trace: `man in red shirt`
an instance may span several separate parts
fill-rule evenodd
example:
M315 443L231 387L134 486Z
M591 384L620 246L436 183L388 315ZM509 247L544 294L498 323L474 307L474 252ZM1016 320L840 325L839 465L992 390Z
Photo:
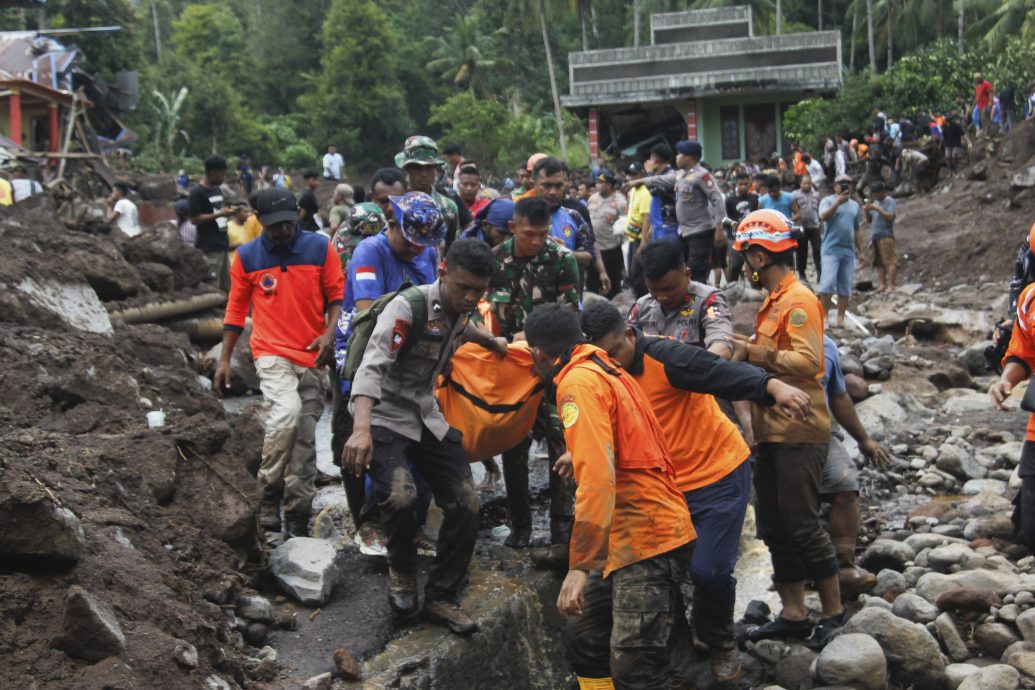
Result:
M223 346L213 383L218 396L230 384L232 352L251 308L252 330L250 345L264 398L270 403L258 479L264 490L259 522L266 529L279 530L281 502L283 498L285 538L305 535L315 489L316 468L315 427L323 409L327 377L318 370L333 360L334 331L341 309L344 281L340 260L325 236L297 228L298 208L293 194L287 189L271 188L259 192L255 203L263 232L261 236L239 247L231 271L231 288L224 321Z
M980 128L982 132L985 132L991 124L991 117L993 93L993 87L991 83L983 77L982 73L975 73L974 77L976 105L979 111L980 119Z

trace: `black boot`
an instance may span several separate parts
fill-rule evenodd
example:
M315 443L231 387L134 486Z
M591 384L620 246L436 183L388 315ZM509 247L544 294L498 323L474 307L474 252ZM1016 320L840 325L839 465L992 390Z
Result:
M291 512L285 512L283 528L284 541L297 537L308 537L308 526L309 516L303 513Z
M265 530L271 532L279 532L281 529L281 497L279 493L269 492L264 492L259 508L259 522L261 527Z
M389 567L389 583L388 596L390 607L399 615L412 615L418 610L418 599L417 582L415 574L402 573Z

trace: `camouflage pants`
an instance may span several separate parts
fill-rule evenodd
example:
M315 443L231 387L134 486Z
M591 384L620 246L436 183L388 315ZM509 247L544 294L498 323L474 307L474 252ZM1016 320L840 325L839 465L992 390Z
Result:
M585 602L582 615L568 620L563 635L566 659L577 676L590 678L612 677L616 690L672 690L689 687L689 663L691 655L691 639L679 582L685 579L692 551L692 543L678 549L619 569L604 580L599 572L592 573L584 591Z

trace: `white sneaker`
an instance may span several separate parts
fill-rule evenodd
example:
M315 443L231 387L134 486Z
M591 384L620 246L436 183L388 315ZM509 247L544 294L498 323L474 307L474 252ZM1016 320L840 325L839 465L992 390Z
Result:
M386 539L383 533L379 527L373 524L368 523L361 526L357 532L355 538L355 542L358 546L362 554L370 556L381 557L387 557Z

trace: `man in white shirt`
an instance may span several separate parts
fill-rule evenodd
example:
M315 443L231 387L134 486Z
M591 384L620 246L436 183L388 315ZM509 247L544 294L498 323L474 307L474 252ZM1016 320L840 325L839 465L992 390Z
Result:
M108 209L107 214L107 220L109 224L114 223L119 230L129 237L135 237L141 233L138 210L135 204L128 199L129 186L122 182L115 182L112 193L107 200Z
M802 161L806 166L808 173L817 192L823 190L826 180L826 175L822 163L806 153L802 155Z
M344 160L341 154L337 153L335 145L332 144L327 146L327 152L323 157L322 161L323 165L323 176L325 179L339 181L341 180L344 172Z
M17 165L11 168L11 182L14 202L23 201L31 196L43 192L42 187L38 181L27 178L25 168L19 165Z

